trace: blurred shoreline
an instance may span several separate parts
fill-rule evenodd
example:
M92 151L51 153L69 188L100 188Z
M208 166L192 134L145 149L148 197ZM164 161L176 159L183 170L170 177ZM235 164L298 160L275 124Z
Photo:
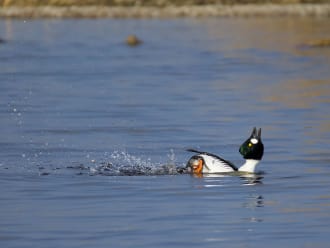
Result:
M10 6L0 7L0 18L25 18L29 19L42 18L167 18L196 17L284 17L294 16L299 17L330 17L330 3L308 4L236 4L232 5L216 4L203 5L161 6L101 6L99 5L81 6Z

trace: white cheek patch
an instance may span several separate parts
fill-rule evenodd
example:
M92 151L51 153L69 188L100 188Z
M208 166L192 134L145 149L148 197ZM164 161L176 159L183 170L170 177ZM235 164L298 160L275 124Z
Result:
M250 139L250 142L253 144L257 144L258 142L258 140L254 138Z

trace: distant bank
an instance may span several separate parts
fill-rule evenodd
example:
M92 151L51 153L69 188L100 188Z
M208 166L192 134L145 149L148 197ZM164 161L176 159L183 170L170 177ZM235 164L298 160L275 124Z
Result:
M243 17L268 16L297 16L302 17L309 16L330 18L330 0L311 1L295 0L275 0L271 1L249 0L203 0L157 0L159 1L151 0L140 1L134 0L84 0L80 1L68 0L45 0L41 1L35 0L0 0L0 18L167 18L190 17L232 17L239 16ZM79 4L69 5L79 1ZM94 4L95 2L99 5Z

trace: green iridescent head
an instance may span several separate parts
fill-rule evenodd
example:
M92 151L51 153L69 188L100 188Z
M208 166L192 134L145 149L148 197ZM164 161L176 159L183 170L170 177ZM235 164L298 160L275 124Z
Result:
M264 147L261 138L261 128L257 130L257 129L258 128L254 127L251 135L240 147L239 151L244 158L244 159L248 159L261 160L263 155L264 149Z

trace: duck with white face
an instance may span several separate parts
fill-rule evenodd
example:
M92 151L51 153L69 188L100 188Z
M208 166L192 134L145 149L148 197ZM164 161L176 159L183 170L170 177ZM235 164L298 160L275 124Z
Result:
M245 162L242 166L238 168L232 163L216 155L207 152L203 152L192 149L188 149L188 151L198 153L190 158L187 164L187 168L194 174L200 175L200 174L223 173L228 173L238 171L248 173L255 173L256 167L261 160L263 156L264 148L261 138L261 129L254 128L249 138L240 146L239 151L245 160Z

